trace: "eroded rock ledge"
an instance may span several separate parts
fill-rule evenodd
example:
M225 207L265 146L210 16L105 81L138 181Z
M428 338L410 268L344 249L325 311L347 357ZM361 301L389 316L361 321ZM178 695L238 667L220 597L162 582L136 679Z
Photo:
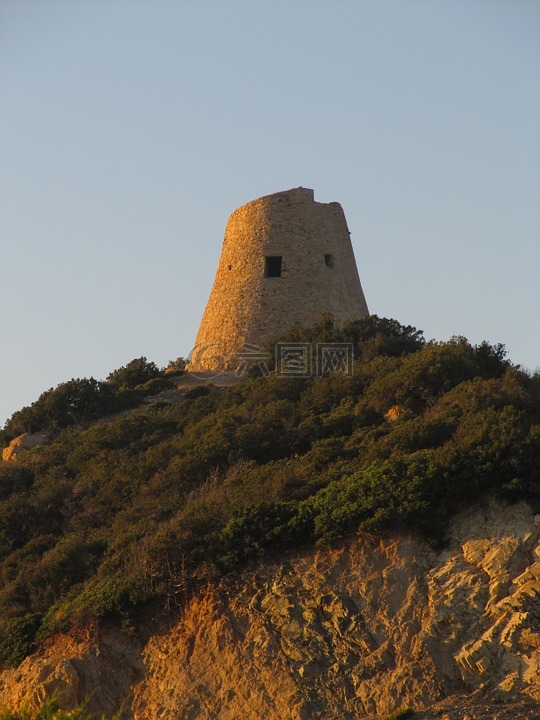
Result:
M458 516L451 527L449 546L439 555L416 539L404 536L379 541L362 535L335 549L290 554L279 563L267 563L210 588L188 602L175 619L149 617L139 631L130 633L111 626L55 637L18 668L0 674L0 705L16 709L27 703L36 704L54 689L62 691L68 708L90 694L92 707L103 714L115 711L122 702L134 720L210 719L231 720L324 720L382 718L399 707L412 706L421 718L531 718L540 716L540 519L524 503L506 507L494 503Z
M33 434L25 433L13 439L8 446L2 450L2 461L15 461L21 455L38 447L49 444L50 438L43 433L39 432Z

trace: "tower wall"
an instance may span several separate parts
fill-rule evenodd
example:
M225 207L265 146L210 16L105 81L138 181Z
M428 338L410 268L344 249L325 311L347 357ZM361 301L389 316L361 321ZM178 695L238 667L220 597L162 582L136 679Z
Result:
M212 291L201 322L191 366L194 370L214 365L220 356L227 362L246 343L257 345L295 325L308 325L318 320L323 313L331 313L338 324L357 319L369 313L360 282L345 216L339 203L334 202L326 204L315 202L313 190L297 188L257 199L237 209L230 217L226 229L222 252ZM281 273L279 277L265 277L266 257L281 257Z

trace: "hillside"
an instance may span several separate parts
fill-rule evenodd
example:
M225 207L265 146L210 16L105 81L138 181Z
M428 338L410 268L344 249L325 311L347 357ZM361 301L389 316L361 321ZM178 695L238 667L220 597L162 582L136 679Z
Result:
M41 699L50 690L61 691L66 708L74 707L83 696L91 693L90 708L109 717L124 701L128 716L141 720L238 720L354 720L362 718L385 720L392 711L410 706L416 720L535 720L539 717L540 685L538 670L539 520L523 502L507 507L493 502L460 514L450 523L448 546L439 553L409 535L392 533L384 539L361 535L330 549L305 548L213 582L165 615L149 608L137 618L137 628L109 621L55 636L19 667L0 674L0 698L12 707Z
M156 678L150 645L180 644L186 678L171 677L167 692L171 702L150 709L148 697L133 705L136 718L199 717L340 717L325 693L343 693L342 718L370 717L416 697L418 708L476 684L463 654L468 642L483 640L505 597L521 618L511 585L528 568L534 577L534 511L540 507L540 378L523 372L508 361L501 346L472 345L462 338L426 343L418 330L371 316L338 331L327 317L310 329L289 333L284 342L352 342L355 354L354 374L304 378L252 377L229 388L198 387L178 395L154 365L149 377L117 371L105 383L72 380L17 414L4 427L4 445L20 431L47 431L54 441L0 466L0 656L5 667L18 664L41 644L40 654L0 676L1 701L19 704L32 695L32 668L65 651L66 664L73 655L78 699L97 688L108 665L102 643L129 659L116 696L108 689L98 710L113 712L122 698L132 702L130 683L139 689ZM481 536L460 534L458 552L451 519L490 498L504 515L508 502L530 518L507 536L499 529L501 579L486 569L485 558L499 551L489 529ZM297 714L279 714L273 692L263 693L249 679L265 655L271 675L292 677L288 699L298 696ZM219 708L207 704L217 691L209 681L195 680L206 672L226 691L227 682L215 669L230 659L246 688L221 695ZM532 666L526 664L497 677L511 694L531 684ZM264 630L286 616L293 625L282 638L264 637ZM259 636L260 654L241 645L250 627ZM365 599L380 592L386 608L379 617ZM212 658L196 659L203 636L214 649ZM432 573L440 577L445 590L429 596ZM429 631L423 628L431 606L441 617ZM533 647L539 635L527 625L526 641ZM462 549L477 538L485 544L476 552ZM386 668L408 666L409 679ZM325 565L311 590L309 575ZM357 589L348 598L346 588L349 580ZM387 672L384 693L375 690ZM530 657L520 646L513 655ZM183 634L187 622L195 639ZM95 670L85 669L91 655ZM168 670L181 672L175 660Z

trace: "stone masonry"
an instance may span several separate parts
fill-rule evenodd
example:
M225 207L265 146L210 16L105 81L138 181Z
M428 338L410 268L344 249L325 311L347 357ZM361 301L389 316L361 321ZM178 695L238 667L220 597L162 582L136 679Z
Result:
M232 368L235 354L246 344L258 345L295 325L306 326L318 320L323 313L331 313L338 324L358 319L369 313L360 282L343 208L336 202L326 204L315 202L313 190L300 187L259 198L239 208L229 217L221 257L211 294L202 319L190 365L193 370Z

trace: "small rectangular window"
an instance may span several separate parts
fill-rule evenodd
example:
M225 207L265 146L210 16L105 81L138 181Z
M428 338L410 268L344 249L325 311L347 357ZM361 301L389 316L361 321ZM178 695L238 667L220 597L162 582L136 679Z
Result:
M282 265L282 256L265 256L265 277L281 277Z

